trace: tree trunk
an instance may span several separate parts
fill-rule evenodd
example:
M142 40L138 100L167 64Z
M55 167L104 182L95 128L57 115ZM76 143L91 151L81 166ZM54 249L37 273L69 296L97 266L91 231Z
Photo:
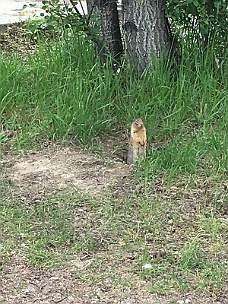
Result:
M124 17L123 28L126 54L132 65L138 70L142 72L147 66L152 65L153 67L153 57L168 56L170 50L172 39L168 21L164 14L165 0L122 0Z
M107 55L111 55L115 61L118 61L123 51L123 47L121 37L117 7L117 0L87 0L88 14L99 14L101 19L100 30L101 39L104 44L104 48L102 52L103 53L101 57L103 63L107 60Z

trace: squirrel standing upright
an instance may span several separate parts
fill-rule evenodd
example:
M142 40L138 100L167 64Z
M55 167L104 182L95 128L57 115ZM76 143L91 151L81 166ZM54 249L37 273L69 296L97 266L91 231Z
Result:
M128 150L127 160L127 164L132 165L130 164L134 164L137 159L142 158L146 158L146 144L147 140L146 135L146 129L143 122L141 118L136 118L132 123L131 128L131 132Z

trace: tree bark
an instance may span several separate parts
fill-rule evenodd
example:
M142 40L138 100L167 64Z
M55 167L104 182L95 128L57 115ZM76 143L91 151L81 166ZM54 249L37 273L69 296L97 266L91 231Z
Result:
M123 51L123 47L121 37L117 7L117 0L87 0L88 14L99 14L101 21L100 28L100 32L101 40L103 41L104 45L103 53L102 57L102 61L106 61L108 55L111 55L115 61L118 61Z
M171 47L172 39L168 21L164 12L165 0L122 0L124 17L123 28L126 54L129 60L134 67L141 72L144 71L147 66L152 65L153 67L153 57L168 56Z

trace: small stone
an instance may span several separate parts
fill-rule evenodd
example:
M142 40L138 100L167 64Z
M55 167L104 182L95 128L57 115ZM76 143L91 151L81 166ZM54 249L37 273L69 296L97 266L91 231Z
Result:
M30 284L24 289L23 288L23 293L28 294L33 293L37 291L37 288L34 286Z
M186 302L183 300L179 300L178 299L177 304L184 304Z
M187 304L191 302L191 300L187 298L186 300L185 298L185 303Z
M152 269L152 265L150 263L146 263L141 267L144 269Z
M59 278L59 276L57 275L53 276L49 279L54 280L58 280Z

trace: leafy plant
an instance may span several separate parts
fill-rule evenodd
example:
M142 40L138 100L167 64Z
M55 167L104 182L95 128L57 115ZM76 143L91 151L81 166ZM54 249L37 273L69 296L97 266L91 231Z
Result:
M228 27L227 8L226 0L219 0L215 1L207 0L190 0L186 1L168 0L167 2L166 11L167 15L171 22L171 27L182 48L187 49L189 54L196 43L202 52L208 45L213 43L216 55L218 59L224 58L227 54L227 45L226 32Z
M83 8L81 1L77 1L71 0L70 3L63 2L60 0L43 0L42 3L42 8L45 12L40 13L40 18L37 20L30 20L28 27L28 33L34 36L46 32L57 33L61 33L65 39L73 34L75 37L83 36L85 40L92 41L96 43L100 48L102 43L99 39L98 35L99 29L99 20L96 16L92 15L86 15ZM79 2L83 11L82 15L76 6Z

